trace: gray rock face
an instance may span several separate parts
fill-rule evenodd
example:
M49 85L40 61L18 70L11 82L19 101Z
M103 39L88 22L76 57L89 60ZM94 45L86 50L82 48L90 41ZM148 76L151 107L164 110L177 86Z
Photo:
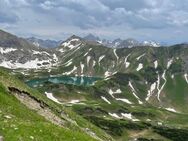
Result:
M0 66L2 66L13 69L20 68L34 68L43 67L52 66L50 65L54 64L54 60L57 61L57 57L55 55L54 57L53 51L44 49L37 47L25 40L26 39L16 37L16 36L0 30Z

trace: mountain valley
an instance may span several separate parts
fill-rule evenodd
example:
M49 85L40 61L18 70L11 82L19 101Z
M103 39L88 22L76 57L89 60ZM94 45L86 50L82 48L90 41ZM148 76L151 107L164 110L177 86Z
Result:
M68 141L77 140L101 140L132 141L136 140L141 141L183 141L188 140L188 70L188 44L179 44L167 47L161 46L158 43L145 41L141 43L133 39L122 40L118 39L111 44L103 42L97 37L90 35L84 38L74 35L61 43L59 42L57 47L42 47L29 42L25 39L0 30L0 108L0 113L1 123L0 134L7 140L64 140ZM28 130L27 135L23 130Z

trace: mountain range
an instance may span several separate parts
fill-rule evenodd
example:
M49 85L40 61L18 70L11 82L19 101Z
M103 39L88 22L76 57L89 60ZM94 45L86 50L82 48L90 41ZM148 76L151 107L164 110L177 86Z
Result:
M112 41L104 39L101 40L100 38L91 34L88 34L88 35L84 37L84 39L90 41L94 41L100 43L105 46L113 48L129 48L137 46L146 46L157 47L162 46L158 43L153 41L146 41L140 42L136 40L131 38L124 40L123 40L119 38Z
M75 35L60 43L57 47L51 48L45 48L11 34L4 31L0 31L0 66L5 67L0 69L0 85L1 89L0 94L4 99L11 99L15 105L19 106L19 101L28 108L25 111L32 115L32 118L37 118L46 117L44 123L47 121L54 123L43 111L39 112L34 116L32 107L37 105L27 101L33 101L42 103L42 107L47 107L48 112L50 109L50 114L55 113L59 116L54 119L57 126L62 122L68 130L67 140L71 140L76 130L76 140L110 140L131 140L146 141L150 140L159 141L181 141L188 140L188 122L187 118L188 112L188 44L179 44L167 47L163 47L153 42L146 42L141 43L133 39L129 39L125 40L117 39L112 42L105 40L101 40L91 34L83 38ZM12 110L9 111L10 117L16 117L20 120L23 120L21 115L16 115ZM95 79L96 81L90 85L83 85L85 80ZM38 131L35 137L39 140L45 140L41 134L41 139ZM23 83L32 81L33 85L29 87ZM6 94L13 93L18 101ZM7 132L0 129L4 136L8 136ZM60 128L54 128L59 136ZM58 82L64 78L67 83ZM73 85L69 82L75 82L80 85ZM37 130L34 121L32 127ZM5 121L4 126L10 126ZM0 106L0 111L2 111L6 113ZM51 123L47 126L51 128ZM57 112L59 108L61 112ZM35 135L27 135L32 137ZM22 127L25 123L20 125ZM59 120L60 117L63 121ZM13 124L19 124L14 122ZM43 125L43 131L45 126Z
M129 48L137 46L148 46L157 47L162 46L158 43L153 41L146 41L140 42L136 40L131 38L124 40L123 40L119 38L112 41L106 39L102 39L102 41L99 37L92 35L94 34L88 34L87 36L83 37L84 40L92 42L97 42L105 46L112 48L124 48L128 47ZM27 41L38 47L41 46L39 47L46 48L54 48L59 46L62 42L63 41L48 40L50 39L46 40L40 39L33 37L29 37L31 38L26 38Z

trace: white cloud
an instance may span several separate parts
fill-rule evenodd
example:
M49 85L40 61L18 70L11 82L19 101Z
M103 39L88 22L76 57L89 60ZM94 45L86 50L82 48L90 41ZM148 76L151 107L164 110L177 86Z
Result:
M188 29L188 5L187 0L178 1L176 0L131 0L133 1L125 0L53 0L0 0L0 26L19 34L24 35L30 34L47 37L61 38L61 36L72 34L84 34L88 33L93 32L100 35L111 38L120 37L130 37L142 39L148 38L153 39L162 40L162 38L165 40L169 40L168 37L172 37L172 31L181 31L181 36L177 36L178 40L183 40L186 38L182 36L187 34L185 33Z
M170 13L168 19L168 23L176 26L184 26L188 25L188 12L186 12L181 10L179 11L175 11L172 13Z
M51 10L49 9L55 8L56 4L53 2L48 0L46 1L45 2L40 4L41 7L46 10Z

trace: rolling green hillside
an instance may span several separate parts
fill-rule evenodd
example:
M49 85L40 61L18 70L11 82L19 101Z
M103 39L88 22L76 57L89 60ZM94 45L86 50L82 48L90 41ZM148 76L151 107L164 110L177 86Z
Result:
M0 130L0 134L6 141L29 140L57 140L62 141L67 140L65 141L80 140L80 141L87 140L97 140L102 139L107 140L111 140L110 136L109 136L101 130L91 124L77 115L69 109L55 103L49 100L43 95L36 91L31 89L11 75L10 75L1 69L0 72L0 126L1 124Z

